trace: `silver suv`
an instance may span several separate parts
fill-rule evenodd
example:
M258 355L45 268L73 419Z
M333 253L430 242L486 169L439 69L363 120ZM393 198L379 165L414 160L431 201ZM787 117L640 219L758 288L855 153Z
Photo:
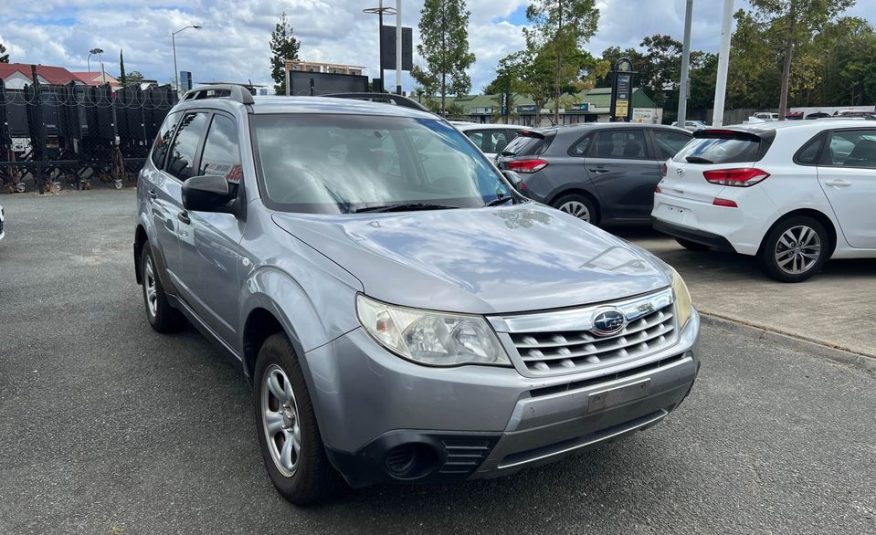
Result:
M267 472L280 493L295 504L314 503L345 483L356 488L383 481L441 481L486 478L507 474L655 424L677 407L689 392L699 369L695 350L700 322L683 281L673 269L643 250L573 217L518 196L505 178L466 137L441 118L411 107L337 98L254 98L237 86L213 86L191 91L167 116L139 179L134 258L149 323L159 332L175 331L189 321L237 361L254 387L254 413Z

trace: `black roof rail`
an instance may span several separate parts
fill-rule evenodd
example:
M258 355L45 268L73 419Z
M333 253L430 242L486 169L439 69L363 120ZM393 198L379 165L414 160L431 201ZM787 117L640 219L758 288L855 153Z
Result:
M212 98L230 98L245 105L253 105L254 101L248 88L242 85L230 84L215 84L211 85L204 85L188 91L183 96L182 101L194 100Z
M395 105L402 107L425 111L429 112L429 110L418 102L407 97L389 93L363 92L351 92L349 93L336 93L321 95L322 97L341 98L377 102Z

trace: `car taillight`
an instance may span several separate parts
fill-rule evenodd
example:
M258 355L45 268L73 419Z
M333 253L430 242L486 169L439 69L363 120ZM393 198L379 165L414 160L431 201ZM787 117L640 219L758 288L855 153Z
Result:
M661 177L666 177L667 175L668 167L666 163L665 162L661 164L660 169L660 173Z
M738 187L750 187L764 180L770 176L769 173L757 168L733 168L731 169L723 169L704 171L703 174L704 178L710 183L718 185Z
M520 173L532 173L537 172L543 169L548 165L547 161L540 159L525 159L523 160L512 160L507 162L508 169Z
M662 193L662 191L659 185L658 184L655 188L655 193Z
M712 204L716 206L729 207L739 207L735 201L727 199L717 197L713 199Z

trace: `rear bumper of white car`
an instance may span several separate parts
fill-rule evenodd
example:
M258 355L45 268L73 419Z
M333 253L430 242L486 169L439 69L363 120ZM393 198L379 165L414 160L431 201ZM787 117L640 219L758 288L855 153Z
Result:
M752 255L757 253L763 234L763 221L752 221L740 206L734 207L723 206L656 192L652 214L655 229L675 237L707 245L716 249L736 252L741 254Z

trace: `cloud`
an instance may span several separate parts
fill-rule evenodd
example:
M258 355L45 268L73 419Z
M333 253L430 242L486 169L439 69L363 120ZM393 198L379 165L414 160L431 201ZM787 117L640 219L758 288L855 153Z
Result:
M234 81L270 84L268 40L282 10L287 12L295 36L301 40L300 56L304 59L354 64L368 67L368 74L376 76L377 50L377 17L362 13L363 8L378 4L379 0L179 0L117 0L110 2L91 0L0 1L0 41L8 47L12 61L58 65L74 70L86 70L88 50L96 46L106 50L102 58L108 72L116 74L119 50L124 48L126 70L139 70L147 77L166 82L173 78L171 31L193 23L203 24L203 30L187 30L177 36L178 68L192 71L195 82ZM685 0L597 0L601 13L598 31L587 48L596 55L609 46L637 46L644 36L663 32L681 40ZM503 55L523 47L520 12L528 3L524 0L469 0L470 19L470 45L478 60L470 70L474 91L479 91L494 77L496 64ZM720 35L720 0L696 0L694 9L693 48L716 52ZM418 40L417 24L423 0L405 1L403 5L403 24L414 27L415 44ZM876 2L862 0L849 13L876 21ZM409 90L415 85L406 74L403 87ZM737 7L747 7L745 0L736 0ZM394 86L394 75L389 71L387 80Z

